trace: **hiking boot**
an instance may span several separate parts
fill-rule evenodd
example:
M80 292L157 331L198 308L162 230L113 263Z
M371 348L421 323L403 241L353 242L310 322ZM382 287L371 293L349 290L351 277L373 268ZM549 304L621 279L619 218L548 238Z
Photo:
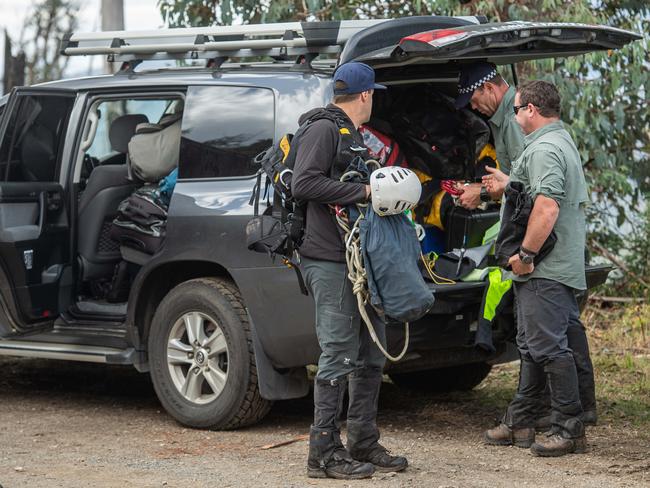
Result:
M308 477L315 478L360 479L371 477L375 470L373 464L356 462L344 447L341 441L338 417L342 410L344 395L347 389L347 380L343 377L333 380L324 380L316 378L314 386L314 423L310 430L309 448L307 472Z
M580 419L585 426L596 426L597 424L597 418L598 420L597 411L595 410L590 410L588 411L583 411L579 416Z
M556 457L565 455L571 453L581 454L586 452L586 437L583 435L580 437L572 439L566 438L556 433L549 433L548 435L532 444L531 451L535 456L550 457Z
M361 368L354 371L349 377L349 392L350 398L347 419L347 445L350 455L357 461L372 463L377 471L388 472L395 472L404 470L408 465L407 459L401 456L392 456L386 448L379 443L380 435L376 422L379 393L382 381L382 370L377 368Z
M353 455L354 459L361 462L371 463L375 467L376 471L383 472L396 472L403 471L408 466L408 462L406 458L402 456L392 456L387 449L377 442L372 449L365 450L362 454L356 451Z
M535 428L530 428L512 429L502 423L500 425L485 432L484 437L485 444L503 446L514 445L521 448L529 448L535 440Z
M307 473L308 477L313 478L358 479L370 478L375 473L375 467L370 463L361 462L354 460L343 446L337 432L317 429L312 427L310 434L310 440Z

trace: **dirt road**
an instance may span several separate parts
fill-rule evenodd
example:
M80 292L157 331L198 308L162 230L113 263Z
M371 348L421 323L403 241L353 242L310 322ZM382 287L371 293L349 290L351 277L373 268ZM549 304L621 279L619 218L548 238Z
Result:
M267 418L257 426L234 432L215 432L186 429L174 422L159 406L147 375L141 375L128 368L39 360L0 358L0 484L3 488L106 487L327 487L520 487L650 487L650 435L622 422L606 421L588 431L589 453L556 459L535 458L526 449L485 447L480 440L483 429L492 426L510 392L495 392L490 378L476 391L443 396L406 395L390 383L385 383L381 394L379 423L383 433L383 443L395 452L408 456L411 466L405 473L376 475L372 480L350 482L305 478L306 441L266 450L259 449L264 445L291 439L307 432L313 410L309 399L277 403Z

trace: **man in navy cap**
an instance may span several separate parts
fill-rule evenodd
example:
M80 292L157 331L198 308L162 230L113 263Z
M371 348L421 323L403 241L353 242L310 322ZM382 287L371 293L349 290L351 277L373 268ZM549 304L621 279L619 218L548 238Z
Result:
M489 117L489 124L493 135L497 159L501 171L490 168L486 169L494 179L504 182L509 172L513 161L519 157L523 149L524 135L519 125L516 123L512 109L516 90L507 83L499 74L494 64L485 62L477 62L462 66L458 86L459 95L456 100L456 108L462 108L470 105L472 109L476 110ZM483 202L498 200L501 196L502 190L489 191L483 184L477 183L458 188L464 192L459 198L460 204L464 207L471 210L476 208Z
M402 471L408 464L404 457L392 456L378 441L380 436L376 423L378 399L385 359L361 322L357 302L347 275L344 242L332 211L332 205L346 206L366 201L370 195L370 186L361 183L341 182L340 178L352 161L359 156L370 159L358 128L370 119L374 89L386 89L375 83L374 69L362 63L351 62L341 65L334 74L334 101L326 107L312 110L302 115L299 120L301 126L292 143L298 145L292 183L292 193L297 200L307 202L305 234L299 250L306 284L315 300L317 336L321 350L314 386L314 421L310 430L308 476L318 478L360 479L370 477L376 471ZM341 442L339 420L346 391L350 393L347 418L347 450ZM375 331L385 346L385 331L379 327Z

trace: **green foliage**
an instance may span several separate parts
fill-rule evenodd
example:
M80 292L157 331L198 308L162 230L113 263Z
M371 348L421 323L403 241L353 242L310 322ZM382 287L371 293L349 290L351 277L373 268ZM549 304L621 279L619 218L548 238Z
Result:
M601 51L582 56L535 61L518 65L520 79L541 78L555 83L563 96L562 117L578 144L592 192L592 204L588 209L590 240L600 244L625 260L631 270L649 282L650 266L647 243L650 238L650 112L647 107L647 99L650 92L650 38L646 35L642 40L634 42L619 51ZM463 6L452 0L432 2L434 12L456 15L486 14L491 21L525 20L577 22L608 25L647 34L650 27L650 5L641 1L594 0L475 1ZM650 293L648 289L622 272L615 288L619 292L641 295Z
M358 2L351 0L267 0L260 1L243 0L158 0L158 5L166 24L172 27L188 26L227 25L233 23L253 23L313 20L331 20L381 18L388 18L413 15L426 15L431 13L430 7L423 1L403 2L399 0L367 2Z
M592 191L593 203L588 210L591 241L600 244L625 260L634 271L650 282L650 262L647 244L650 240L650 136L650 111L646 105L650 90L650 35L617 51L602 51L576 57L552 59L523 63L517 66L520 80L539 78L555 82L563 96L562 117L578 144ZM319 20L396 17L411 15L484 15L493 22L519 20L577 22L608 25L644 33L650 32L650 5L645 0L475 0L465 3L455 0L387 1L354 2L350 0L265 0L259 3L248 0L159 0L158 4L167 24L171 26L272 22L295 20ZM645 287L634 285L632 280L622 278L616 285L624 293L650 293Z

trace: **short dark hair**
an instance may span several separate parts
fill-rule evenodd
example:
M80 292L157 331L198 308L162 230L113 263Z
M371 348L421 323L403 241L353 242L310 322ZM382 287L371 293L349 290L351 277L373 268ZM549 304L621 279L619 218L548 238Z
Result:
M359 97L360 93L355 93L353 94L346 94L334 95L333 99L333 103L336 104L343 103L347 103L355 100ZM348 85L343 81L339 80L335 82L334 90L343 90L347 89Z
M544 117L560 117L560 103L561 101L559 92L556 86L552 83L540 80L523 83L518 89L521 105L533 104L537 108L539 113Z

